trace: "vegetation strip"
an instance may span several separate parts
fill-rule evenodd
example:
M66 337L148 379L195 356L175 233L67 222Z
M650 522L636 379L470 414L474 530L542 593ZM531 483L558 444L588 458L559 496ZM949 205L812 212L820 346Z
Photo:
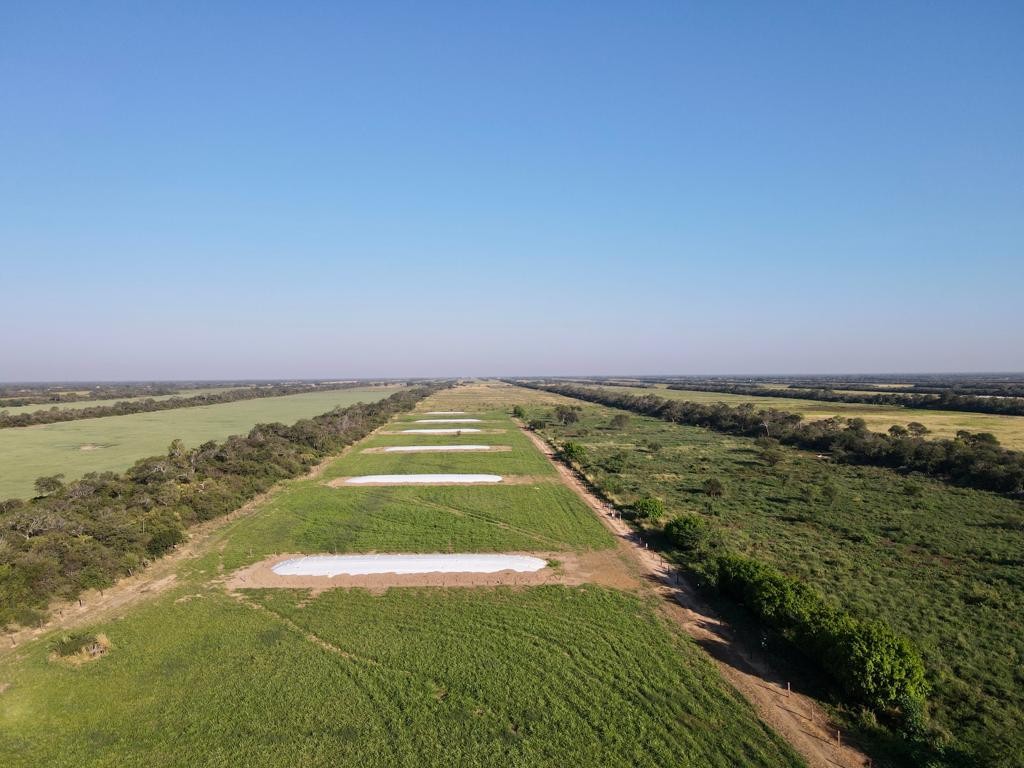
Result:
M0 428L22 427L43 424L177 409L220 404L244 400L355 388L366 385L360 383L342 383L313 385L307 384L260 386L205 393L187 397L173 397L161 400L149 398L134 400L125 400L112 405L70 409L51 408L27 413L7 414L0 405Z
M709 428L729 434L763 438L808 450L830 452L832 460L853 464L866 464L917 472L947 480L959 485L1017 496L1024 494L1024 454L1006 450L990 434L961 432L956 439L927 440L907 428L895 427L887 434L868 431L861 419L830 419L804 424L799 414L741 406L733 408L724 404L706 405L684 401L671 401L652 395L639 396L574 385L545 385L520 380L520 385L659 418L671 422Z
M994 494L955 488L935 480L904 478L886 469L832 464L802 451L782 451L764 439L738 438L651 418L636 418L616 409L562 402L545 411L532 408L527 416L608 497L614 500L652 545L665 548L739 622L755 625L750 634L786 659L807 661L805 647L786 625L790 609L801 607L800 591L814 590L827 609L843 611L860 620L880 620L914 643L923 658L930 689L926 708L909 707L902 719L862 709L846 694L839 715L893 765L1005 766L1007 756L1024 754L1024 734L1019 727L1024 709L1018 660L1023 657L1020 537L1024 522L1018 502ZM733 553L743 560L718 561ZM562 408L575 411L573 416L559 416Z
M246 435L189 449L176 439L166 455L139 460L127 473L90 475L66 486L55 480L47 495L27 502L15 499L0 502L0 535L7 544L0 552L0 626L40 622L43 608L53 598L72 599L84 589L105 587L121 576L129 575L183 540L187 526L228 513L280 480L298 476L326 456L363 437L401 411L407 411L438 387L411 388L372 404L358 404L286 426L279 424L258 424Z
M970 412L1003 415L1024 416L1024 398L1018 397L960 394L950 391L938 393L918 393L865 391L861 392L838 392L832 389L801 387L782 389L765 386L725 383L714 384L690 383L681 384L669 384L668 389L688 391L687 390L768 397L816 400L826 402L856 403L897 406L911 408Z

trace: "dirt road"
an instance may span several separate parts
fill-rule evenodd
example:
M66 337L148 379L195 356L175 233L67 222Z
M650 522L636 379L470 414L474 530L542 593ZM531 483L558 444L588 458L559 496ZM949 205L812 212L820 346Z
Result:
M639 566L651 588L662 597L666 611L712 658L722 674L753 706L761 719L790 743L813 768L859 768L872 765L869 757L845 743L837 743L837 728L814 700L797 692L787 690L787 681L773 672L765 662L740 647L728 625L703 602L689 583L657 552L647 548L640 534L619 517L616 510L595 496L576 473L556 459L554 449L540 437L520 424L522 431L555 465L563 481L580 495Z

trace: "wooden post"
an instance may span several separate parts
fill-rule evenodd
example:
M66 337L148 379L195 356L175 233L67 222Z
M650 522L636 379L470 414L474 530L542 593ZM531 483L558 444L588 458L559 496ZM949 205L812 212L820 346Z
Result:
M791 697L791 683L787 681L787 697Z
M841 733L839 729L837 729L836 734L837 747L841 749L842 745L841 742Z

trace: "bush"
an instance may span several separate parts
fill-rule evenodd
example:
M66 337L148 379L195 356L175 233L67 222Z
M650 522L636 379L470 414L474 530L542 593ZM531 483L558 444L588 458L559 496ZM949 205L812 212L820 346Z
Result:
M655 521L663 517L666 511L664 503L659 499L652 497L643 497L636 501L632 506L632 511L635 517L641 519L649 519Z
M716 478L710 478L703 483L702 488L703 490L709 497L716 498L723 496L725 491L724 484Z
M515 418L524 419L526 418L526 412L524 408L519 405L515 405L512 410L512 414Z
M562 459L571 464L582 465L587 456L585 447L581 444L573 441L568 441L562 447L560 451L560 455Z
M96 636L92 634L81 632L73 632L58 636L50 642L50 650L59 656L64 657L71 656L79 652L85 648L96 645L98 641Z
M699 515L690 513L674 517L665 524L664 532L674 546L687 553L701 552L706 549L712 544L713 536L711 526Z

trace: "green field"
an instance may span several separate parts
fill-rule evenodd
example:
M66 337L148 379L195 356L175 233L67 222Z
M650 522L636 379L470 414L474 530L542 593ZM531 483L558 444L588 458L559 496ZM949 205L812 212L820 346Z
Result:
M575 426L547 428L545 434L557 441L572 439L586 446L591 478L624 504L648 493L664 500L671 513L698 512L723 528L729 544L817 587L839 605L863 615L882 617L920 646L934 687L932 710L935 724L955 744L967 747L972 765L1024 765L1024 592L1024 506L997 494L958 488L924 478L906 478L888 469L831 464L803 451L783 449L783 461L773 468L764 462L754 441L630 414L627 428L613 430L608 423L617 410L566 400L583 407L583 418ZM711 501L701 487L711 477L725 484L725 496ZM533 409L531 416L542 415L547 409Z
M239 401L208 406L100 418L0 430L0 499L32 496L35 478L62 472L69 481L89 472L122 471L140 458L164 453L172 440L181 439L189 446L248 432L255 423L275 421L289 423L356 402L379 400L397 391L399 387L367 387Z
M990 432L998 438L1003 446L1015 450L1024 450L1024 416L1016 416L906 408L898 406L825 402L806 399L755 396L688 390L671 390L664 387L645 388L599 385L604 389L640 395L651 394L665 398L704 403L725 403L733 406L747 402L759 408L768 408L802 414L806 420L811 421L838 416L864 419L871 430L884 432L894 424L905 425L910 422L918 422L927 426L936 437L954 437L958 429L974 432Z
M629 592L591 586L445 589L393 588L380 595L360 590L245 590L233 596L224 591L223 576L274 551L597 550L615 557L611 537L576 495L548 479L529 486L328 488L326 479L360 472L413 471L414 454L405 468L394 465L392 456L359 452L393 438L374 435L333 463L322 477L288 482L273 500L218 530L196 558L183 561L171 591L88 629L108 636L111 648L103 657L76 667L49 655L46 637L0 655L0 762L6 766L303 766L694 766L800 766L802 762L720 678L707 656L665 619L641 584ZM537 475L537 451L515 433L513 423L495 412L507 434L491 436L523 453L509 464ZM474 388L435 394L421 410L447 409L494 402ZM479 456L456 454L449 471L476 471ZM437 438L409 437L402 442L434 442Z
M224 392L236 390L237 387L208 388L188 389L180 390L174 394L106 399L85 400L47 404L35 404L23 406L5 406L0 403L0 412L5 412L11 416L23 413L33 413L38 411L54 409L65 410L73 410L94 407L110 406L120 402L150 399L157 401L178 397L185 398L213 392Z

